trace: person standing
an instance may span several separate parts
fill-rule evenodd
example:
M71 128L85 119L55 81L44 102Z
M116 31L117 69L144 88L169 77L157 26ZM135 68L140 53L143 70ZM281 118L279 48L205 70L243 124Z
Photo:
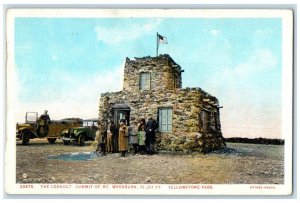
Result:
M114 124L114 131L111 133L113 133L112 138L112 144L113 152L115 153L119 152L119 142L118 144L119 137L118 130L119 130L115 122L113 122Z
M138 152L138 123L135 121L134 120L133 125L132 127L129 127L130 140L130 144L131 144L134 150L133 154L137 154Z
M145 119L141 119L138 125L138 149L141 154L144 154L145 152L145 138L146 140L145 131Z
M44 114L43 114L39 117L37 130L37 134L42 137L46 136L47 134L48 136L49 130L49 125L51 122L50 118L48 114L48 111L46 110L45 109Z
M110 119L107 127L107 135L106 150L108 153L112 153L113 151L113 135L115 131L115 127L113 121L111 120Z
M105 119L102 119L100 125L100 134L98 143L99 143L101 150L101 154L104 155L105 155L105 146L107 134L107 125Z
M100 132L100 126L98 122L97 132L96 130L95 139L96 144L97 142L97 147L96 151L97 153L100 152L101 154L100 140L101 133Z
M44 121L46 123L44 124L49 124L51 122L50 118L48 114L48 111L46 110L45 109L44 114L42 114L39 118L39 119Z
M127 122L123 119L120 120L119 135L119 150L121 153L121 157L125 157L125 155L128 150L128 129L125 123Z
M151 117L150 117L145 127L146 135L146 140L145 142L146 146L146 150L147 154L151 154L150 155L154 154L154 150L155 136L155 131L158 127L158 125L156 121Z

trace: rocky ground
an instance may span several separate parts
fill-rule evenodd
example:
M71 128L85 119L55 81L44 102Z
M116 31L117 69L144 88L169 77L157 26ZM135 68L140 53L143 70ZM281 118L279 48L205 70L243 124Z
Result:
M239 144L241 143L227 143L227 148L223 150L206 155L200 154L186 154L162 152L151 156L145 155L132 155L130 152L127 157L123 158L118 154L109 154L103 157L95 157L93 153L90 160L70 160L48 159L52 156L69 153L86 152L91 152L92 149L88 141L85 146L80 147L75 144L65 146L60 140L54 144L50 144L45 140L31 140L29 146L23 146L18 141L17 148L17 183L84 183L111 184L130 183L135 184L139 183L160 184L195 184L199 183L204 184L283 184L284 178L284 154L283 146L273 145Z

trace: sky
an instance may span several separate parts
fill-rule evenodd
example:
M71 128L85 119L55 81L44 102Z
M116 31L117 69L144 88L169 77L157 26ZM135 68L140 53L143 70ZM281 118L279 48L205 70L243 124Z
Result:
M156 32L167 38L168 44L161 44L159 48L159 54L168 54L185 70L182 76L183 87L199 87L218 98L220 103L223 107L220 111L222 130L224 137L253 137L281 138L281 81L282 59L282 23L280 18L225 18L104 18L16 18L15 25L15 51L16 87L17 98L16 117L18 122L23 122L26 111L33 111L41 114L46 108L49 112L51 119L60 119L68 117L93 118L98 118L98 103L101 93L122 90L124 61L126 57L156 56Z

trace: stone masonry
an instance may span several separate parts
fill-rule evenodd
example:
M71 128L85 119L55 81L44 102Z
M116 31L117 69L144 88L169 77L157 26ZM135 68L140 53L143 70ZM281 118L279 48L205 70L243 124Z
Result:
M106 119L113 119L118 122L117 113L122 111L126 113L128 125L132 125L134 120L138 120L142 118L147 120L151 117L157 120L161 127L156 132L157 137L156 142L157 148L172 151L181 151L185 152L196 151L204 153L219 149L225 145L221 130L219 106L218 99L199 88L182 88L182 68L168 55L161 55L157 57L147 57L130 59L126 59L124 70L124 82L122 91L101 94L99 109L99 120ZM147 82L143 83L141 76L143 73L147 73ZM141 84L147 84L144 90ZM163 114L163 111L168 113Z

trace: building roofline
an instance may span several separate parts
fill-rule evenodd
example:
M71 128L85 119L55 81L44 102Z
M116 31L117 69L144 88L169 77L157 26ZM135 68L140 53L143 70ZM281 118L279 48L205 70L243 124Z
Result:
M140 57L134 57L134 59L131 59L127 57L126 60L127 63L134 62L132 63L138 62L136 63L140 62L156 60L157 61L161 60L165 60L169 62L171 64L172 68L176 68L180 71L183 72L185 71L181 70L181 66L174 61L172 57L168 54L160 54L159 56L155 57L148 56Z

